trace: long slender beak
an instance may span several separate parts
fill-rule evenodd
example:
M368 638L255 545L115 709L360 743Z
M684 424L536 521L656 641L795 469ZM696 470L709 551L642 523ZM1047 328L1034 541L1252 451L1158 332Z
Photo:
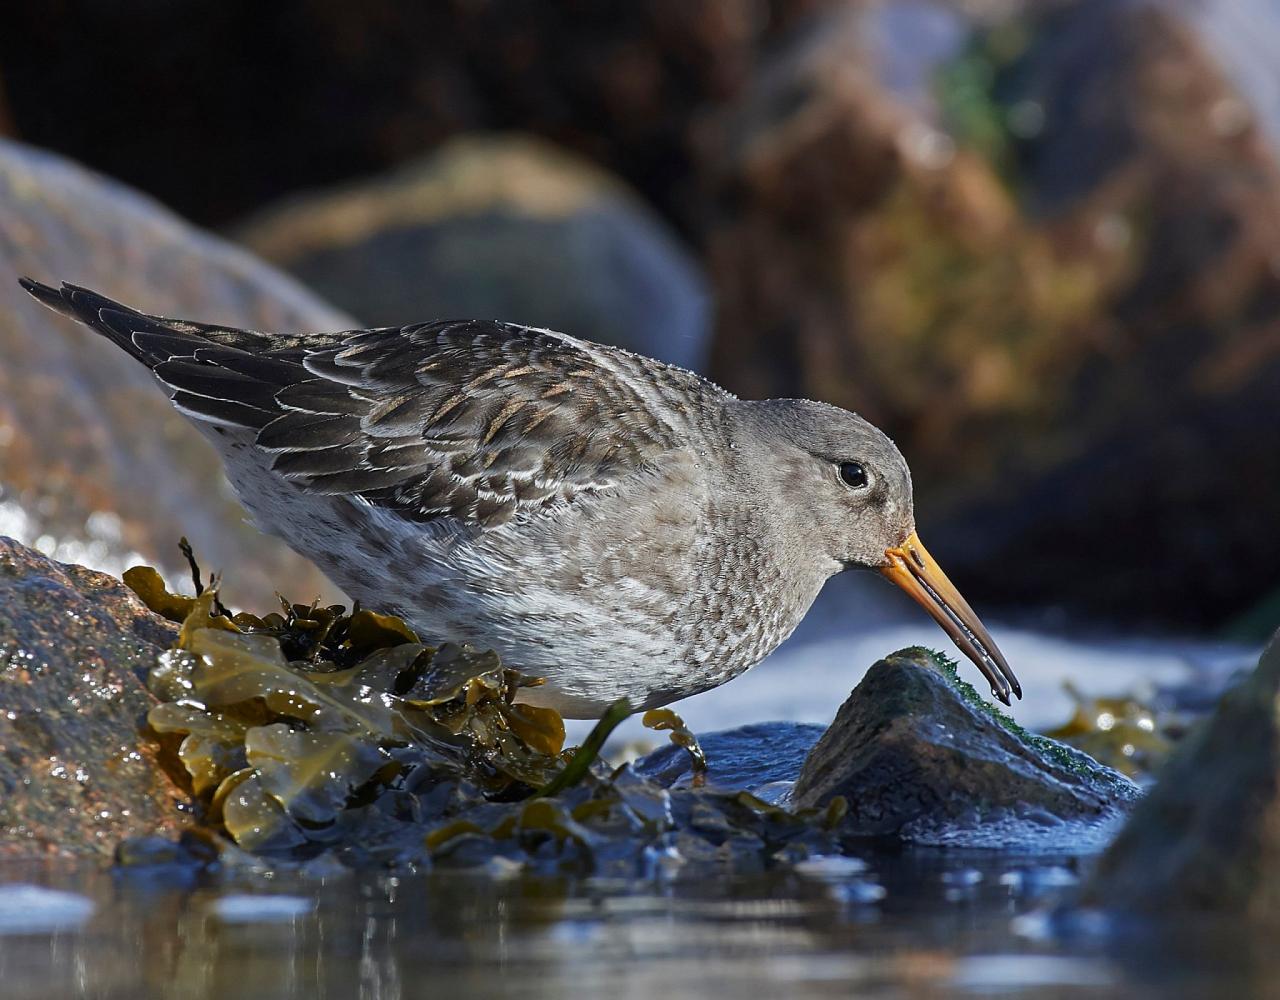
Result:
M993 695L1006 705L1010 705L1010 693L1021 699L1022 692L1019 682L981 621L913 532L900 546L886 550L887 565L881 568L882 573L916 600L938 623L957 645L975 664L990 684Z

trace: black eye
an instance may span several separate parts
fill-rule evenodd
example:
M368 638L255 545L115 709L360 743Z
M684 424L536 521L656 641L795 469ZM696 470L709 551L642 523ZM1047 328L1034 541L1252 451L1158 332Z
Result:
M842 480L847 486L856 489L865 488L868 484L868 478L865 468L858 462L842 462L839 467L839 473Z

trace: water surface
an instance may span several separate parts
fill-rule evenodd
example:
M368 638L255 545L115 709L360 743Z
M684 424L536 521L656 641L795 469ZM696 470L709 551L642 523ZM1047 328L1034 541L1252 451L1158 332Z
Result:
M197 881L60 865L0 865L0 883L60 890L45 906L27 889L27 927L6 919L0 890L0 980L10 1000L62 997L326 998L493 997L725 998L875 996L1139 997L1263 995L1276 960L1254 957L1239 935L1144 933L1111 943L1084 919L1067 938L1046 937L1042 908L1072 891L1081 870L1076 859L917 850L866 855L866 866L817 863L796 872L629 882L514 875L510 872L412 874L263 871Z

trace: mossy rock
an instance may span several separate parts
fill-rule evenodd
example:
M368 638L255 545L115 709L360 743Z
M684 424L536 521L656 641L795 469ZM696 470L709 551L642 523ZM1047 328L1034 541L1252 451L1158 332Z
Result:
M383 175L291 199L258 214L239 233L246 244L371 325L394 325L437 318L500 319L553 330L630 349L694 369L703 366L709 338L709 294L698 267L670 230L617 178L542 141L519 135L478 135L454 139L426 158Z
M819 807L838 794L849 802L842 830L850 836L890 837L930 845L1075 852L1103 847L1140 793L1130 780L1070 747L1027 732L986 702L957 677L951 661L916 646L893 654L873 665L840 710L831 727L808 756L794 790L794 803L801 808Z

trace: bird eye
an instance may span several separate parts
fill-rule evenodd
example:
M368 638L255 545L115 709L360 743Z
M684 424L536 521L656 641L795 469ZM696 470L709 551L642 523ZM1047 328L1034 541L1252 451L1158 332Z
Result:
M858 462L842 462L839 467L840 478L848 486L855 489L865 488L868 484L868 478L865 468Z

